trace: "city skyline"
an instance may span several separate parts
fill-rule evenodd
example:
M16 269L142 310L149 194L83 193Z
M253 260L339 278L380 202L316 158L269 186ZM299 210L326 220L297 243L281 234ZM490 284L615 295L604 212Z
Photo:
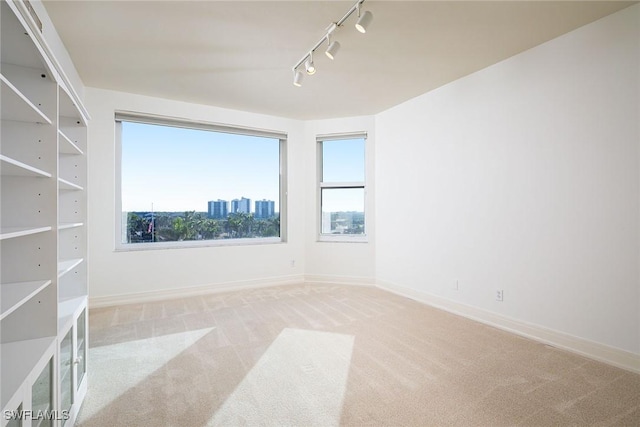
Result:
M275 201L265 199L259 200L255 200L253 206L251 203L252 198L243 197L230 200L216 199L218 200L211 200L207 202L207 212L209 217L214 218L225 218L232 213L254 213L255 218L267 218L275 216L278 211L275 210Z

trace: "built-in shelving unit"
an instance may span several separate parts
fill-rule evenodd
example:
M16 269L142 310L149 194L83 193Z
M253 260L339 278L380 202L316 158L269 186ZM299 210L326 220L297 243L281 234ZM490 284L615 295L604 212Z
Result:
M69 410L70 420L54 420L53 426L72 425L87 390L85 353L87 340L86 195L87 114L27 7L21 0L1 0L0 53L1 119L0 174L2 178L0 196L0 252L1 262L0 285L0 345L2 410L63 410ZM1 419L0 425L23 425L17 420Z

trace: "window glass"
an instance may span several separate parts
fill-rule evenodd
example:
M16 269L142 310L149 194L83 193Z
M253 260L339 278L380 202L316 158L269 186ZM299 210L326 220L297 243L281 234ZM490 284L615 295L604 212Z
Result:
M364 234L364 188L324 188L321 195L322 203L322 218L321 233L326 234Z
M205 129L121 120L121 204L122 210L121 243L127 244L280 237L281 140L277 138L221 132Z
M322 182L364 182L365 174L364 139L356 139L352 140L346 140L322 141L322 164L323 168L322 173Z
M366 194L365 171L365 137L349 139L338 139L318 140L319 146L319 162L321 166L319 184L320 224L320 237L346 237L358 235L365 235L365 198Z

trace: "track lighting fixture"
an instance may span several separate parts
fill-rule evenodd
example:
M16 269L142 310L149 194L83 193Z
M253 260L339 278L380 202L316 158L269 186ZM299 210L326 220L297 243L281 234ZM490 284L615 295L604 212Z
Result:
M359 14L359 18L355 26L356 29L361 33L366 33L366 31L373 19L373 14L369 11L365 11L360 17L360 12ZM359 13L360 9L358 6L358 11Z
M333 60L335 57L340 48L340 43L337 41L330 42L330 37L328 36L327 40L328 46L327 50L325 52L326 56Z
M298 87L301 87L302 85L303 74L302 72L298 70L294 70L294 80L293 84Z
M315 74L316 70L313 60L313 52L310 52L307 59L305 63L305 68L308 75L312 75Z
M305 56L299 60L293 68L294 77L293 84L299 88L302 84L303 73L299 69L304 62L305 72L310 75L315 74L316 70L313 59L313 54L326 40L327 46L325 53L332 61L334 59L341 46L337 40L331 40L331 36L353 13L357 11L358 20L355 26L358 31L362 33L366 33L368 27L371 23L373 19L373 14L369 11L365 11L362 15L360 9L365 0L358 0L347 12L341 19L336 22L331 23L327 29L325 34Z

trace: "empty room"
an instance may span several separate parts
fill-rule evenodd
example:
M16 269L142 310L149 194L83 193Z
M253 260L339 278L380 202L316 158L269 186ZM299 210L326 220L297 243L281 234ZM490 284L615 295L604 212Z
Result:
M376 1L1 0L1 129L0 426L640 426L640 3L633 1Z

